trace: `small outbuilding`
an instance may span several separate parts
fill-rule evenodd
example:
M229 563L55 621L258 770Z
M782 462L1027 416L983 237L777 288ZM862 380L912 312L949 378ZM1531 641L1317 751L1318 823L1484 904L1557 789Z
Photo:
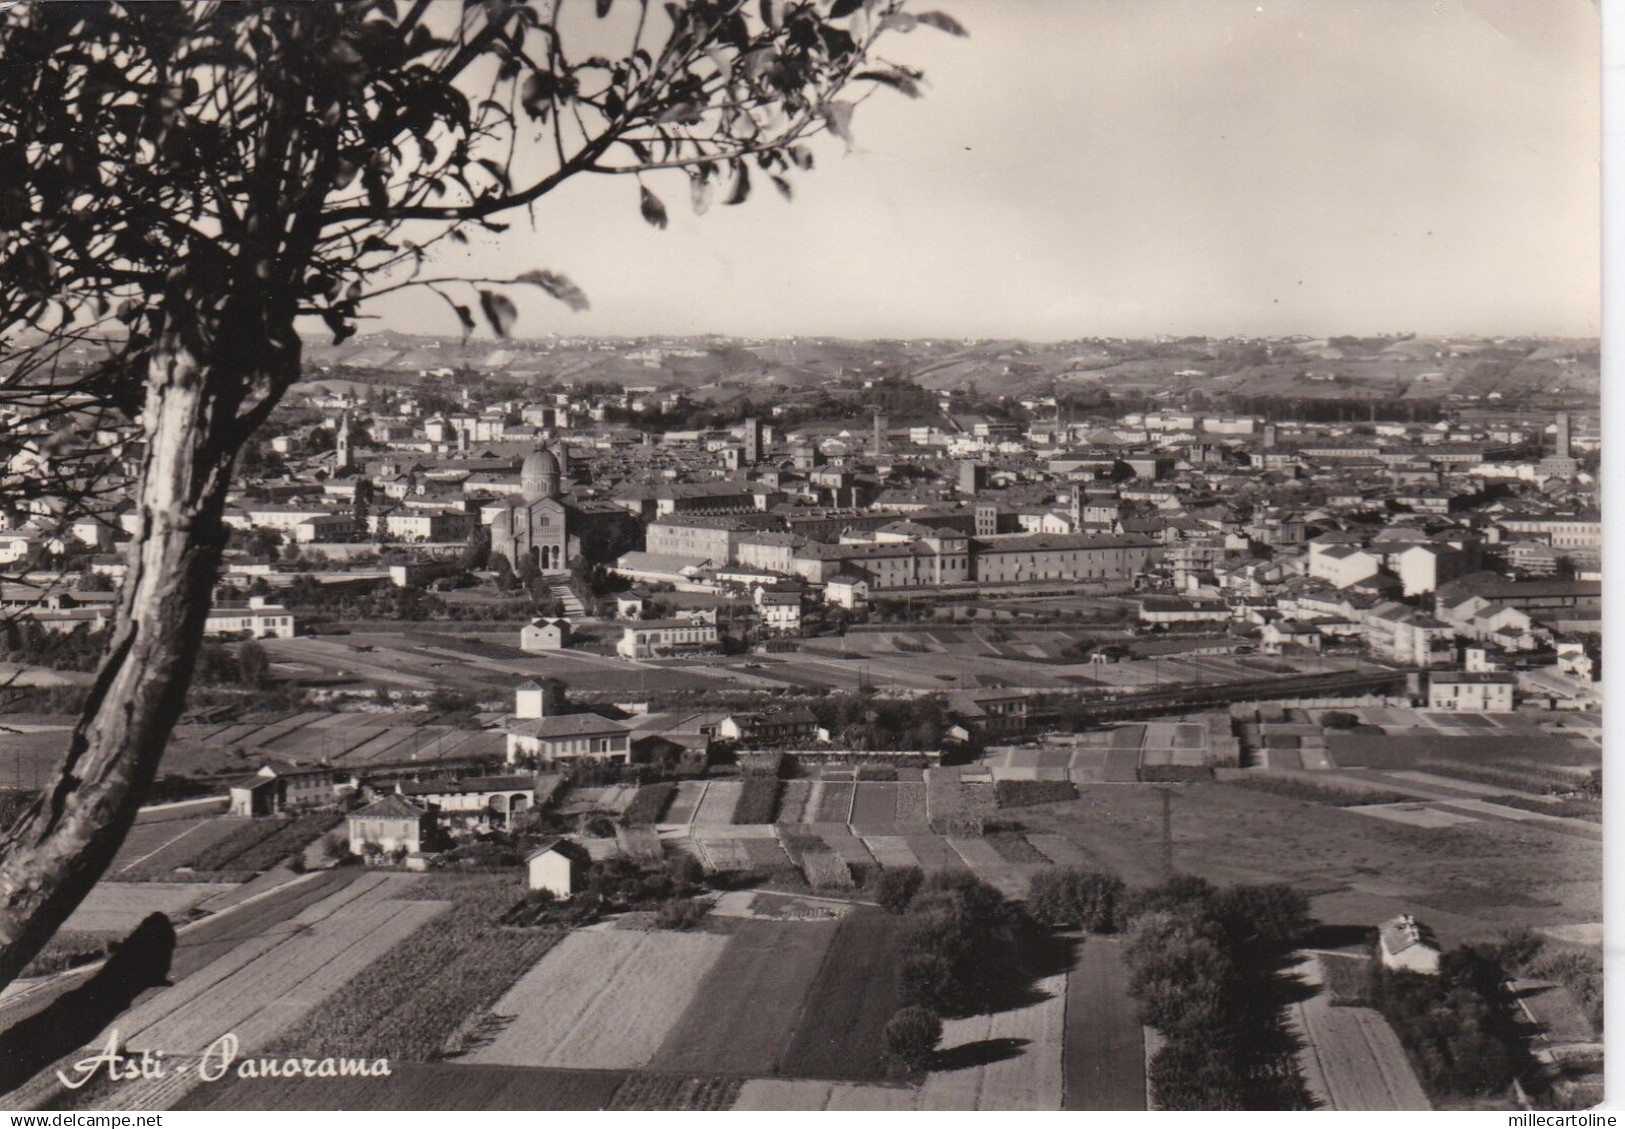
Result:
M556 838L543 842L526 860L528 889L533 892L548 890L559 900L566 900L584 888L590 857L586 849L570 839Z
M569 647L571 636L571 627L568 619L541 617L533 620L521 630L521 649L527 652L553 651Z
M1438 975L1441 955L1440 945L1432 931L1409 913L1399 915L1379 925L1379 938L1381 961L1385 968L1429 975Z

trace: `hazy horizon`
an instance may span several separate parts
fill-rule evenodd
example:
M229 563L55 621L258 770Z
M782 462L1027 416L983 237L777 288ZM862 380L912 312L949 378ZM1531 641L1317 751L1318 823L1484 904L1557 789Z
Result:
M925 68L931 86L917 102L883 90L857 110L852 152L830 137L816 143L817 170L794 178L793 204L762 188L745 204L692 215L682 173L650 174L647 185L666 201L671 224L661 232L641 221L634 177L579 177L537 205L535 232L522 215L504 236L470 232L470 246L435 258L436 271L496 276L543 266L567 274L590 295L592 310L578 314L521 287L519 336L677 336L1004 339L1050 342L1090 337L1352 335L1597 337L1600 328L1599 13L1587 0L1482 0L1373 6L1342 0L1237 3L1233 0L925 0L965 23L969 40L922 29L889 38L886 56ZM458 336L457 320L434 296L416 292L381 301L361 329Z

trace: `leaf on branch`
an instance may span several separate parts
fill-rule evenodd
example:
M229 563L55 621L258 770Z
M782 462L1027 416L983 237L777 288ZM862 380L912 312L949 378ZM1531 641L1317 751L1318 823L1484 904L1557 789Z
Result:
M666 229L668 221L667 212L662 202L646 187L640 186L641 198L641 210L643 218L650 224L658 229Z
M860 9L863 5L864 0L835 0L829 14L829 18L838 19L845 17Z
M968 37L968 32L964 26L951 16L938 11L926 11L914 17L916 22L936 29L957 37Z
M596 7L596 15L601 19L608 15L613 4L613 0L597 0Z
M703 120L702 108L696 104L684 102L671 107L661 114L656 120L658 124L682 124L689 125L700 124Z
M472 332L477 328L477 324L469 307L460 304L452 303L452 306L463 326L465 335Z
M785 199L787 201L791 201L793 197L792 187L789 181L782 177L777 175L772 175L770 178L775 187Z
M750 194L750 182L748 168L743 162L736 162L736 177L729 196L725 203L731 206L744 203Z
M853 78L871 81L886 85L903 93L911 98L918 98L921 92L919 85L912 77L897 71L880 71L873 70L857 73Z
M489 290L479 290L482 311L497 337L508 338L517 319L519 313L513 302L504 295Z
M536 285L556 299L565 303L572 311L581 312L589 309L589 302L585 293L565 276L556 272L545 270L531 270L516 277L513 282Z
M714 187L708 175L703 172L690 172L691 188L691 199L695 215L704 215L708 210L712 201L714 191Z
M782 25L784 16L783 0L760 0L760 12L762 21L768 28L776 30Z
M830 132L845 142L850 147L853 143L850 127L854 107L853 103L839 102L830 102L821 107L820 115L824 120Z
M551 109L551 96L555 87L553 76L539 72L531 72L527 77L522 87L520 100L522 108L535 120L546 122Z
M343 344L345 340L354 335L356 331L354 324L347 321L337 310L329 309L322 311L321 316L334 335L332 344L335 346Z
M505 191L511 190L511 182L507 171L497 162L489 158L479 158L476 163L488 173Z
M899 11L886 16L880 21L879 30L884 31L893 30L905 33L912 31L919 21L911 14Z

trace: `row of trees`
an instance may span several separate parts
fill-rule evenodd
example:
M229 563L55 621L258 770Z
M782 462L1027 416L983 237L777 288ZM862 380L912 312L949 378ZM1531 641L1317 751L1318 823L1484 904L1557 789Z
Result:
M1290 1110L1313 1108L1295 1061L1295 1046L1280 1017L1285 1001L1277 971L1281 959L1311 927L1306 897L1283 885L1214 887L1201 879L1182 876L1134 895L1129 906L1130 939L1124 952L1131 971L1130 989L1139 1005L1143 1021L1167 1039L1150 1064L1149 1081L1161 1107L1174 1110Z
M998 891L967 872L942 871L926 876L918 868L884 869L876 886L876 898L885 909L908 919L902 938L899 972L900 1007L882 1033L884 1048L893 1065L906 1072L930 1066L941 1034L941 1016L967 1015L987 1008L1018 962L1016 951L1029 922L1020 907L1006 901Z

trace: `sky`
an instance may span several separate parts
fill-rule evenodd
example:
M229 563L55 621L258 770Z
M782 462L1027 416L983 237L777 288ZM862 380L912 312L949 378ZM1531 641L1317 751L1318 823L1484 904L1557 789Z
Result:
M766 189L743 205L692 215L682 172L654 173L646 183L665 199L671 223L660 231L642 221L633 177L583 177L567 183L502 235L472 234L470 247L438 257L436 270L505 277L537 266L564 272L590 295L592 310L577 314L539 294L520 295L519 337L553 334L1075 338L1089 336L1434 333L1597 335L1600 322L1598 10L1586 0L926 0L970 29L964 40L925 27L890 39L887 56L925 69L930 87L918 101L881 90L853 118L854 146L819 138L816 170L796 177L793 203ZM383 300L370 327L455 334L460 326L439 301L422 293Z

